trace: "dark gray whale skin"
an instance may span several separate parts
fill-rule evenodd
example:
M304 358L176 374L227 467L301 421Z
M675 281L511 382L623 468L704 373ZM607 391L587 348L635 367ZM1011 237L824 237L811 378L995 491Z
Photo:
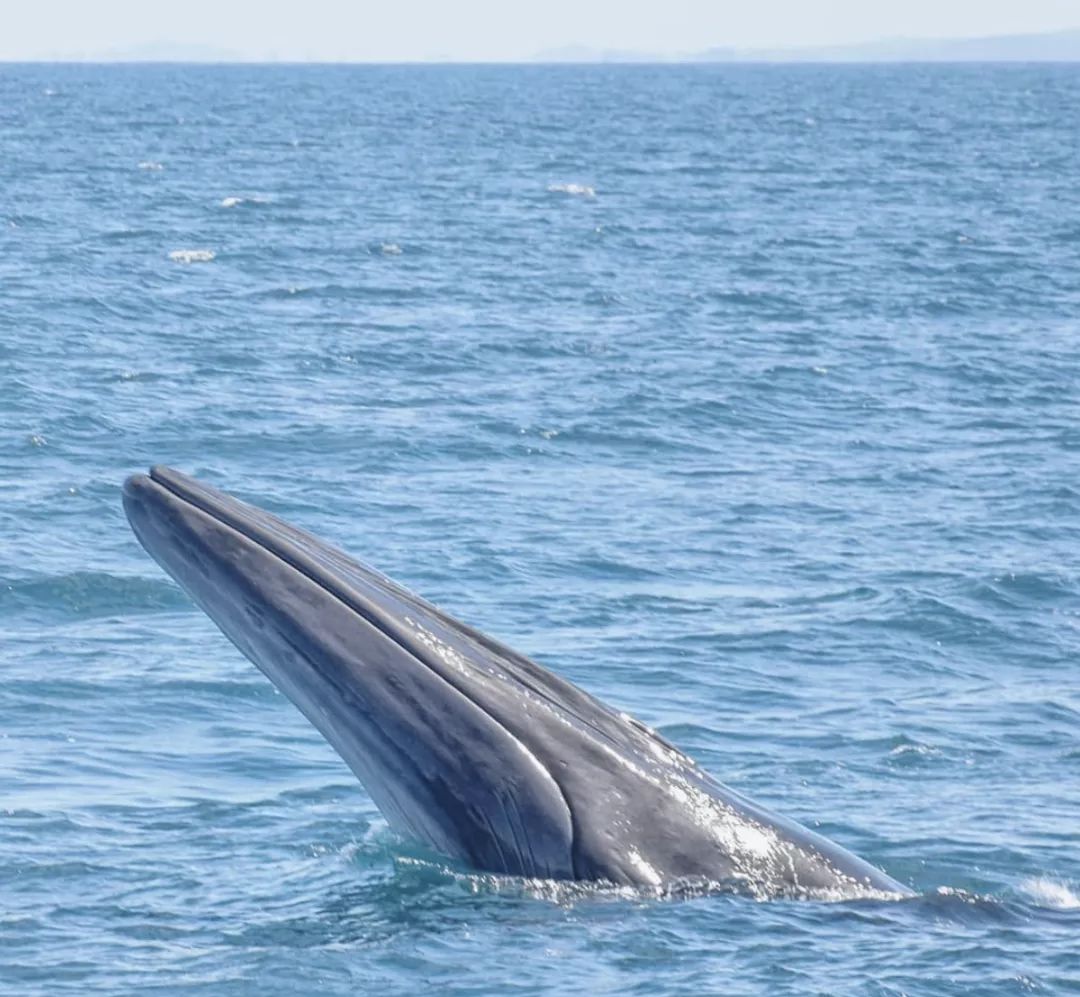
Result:
M655 732L474 629L465 626L377 572L275 517L165 466L128 478L123 491L124 510L140 543L227 635L313 723L353 770L396 831L477 870L530 878L599 881L647 887L700 883L762 897L791 896L837 899L910 894L906 887L829 840L721 785Z

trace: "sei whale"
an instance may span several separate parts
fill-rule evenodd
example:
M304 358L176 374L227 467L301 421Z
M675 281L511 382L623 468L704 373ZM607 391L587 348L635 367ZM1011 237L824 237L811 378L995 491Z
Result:
M384 576L291 524L174 470L159 466L125 481L123 508L140 543L227 635L312 722L350 766L395 831L477 870L530 878L599 881L650 888L699 883L762 897L782 896L838 898L910 894L906 887L842 847L723 786L657 733L478 631L462 624Z

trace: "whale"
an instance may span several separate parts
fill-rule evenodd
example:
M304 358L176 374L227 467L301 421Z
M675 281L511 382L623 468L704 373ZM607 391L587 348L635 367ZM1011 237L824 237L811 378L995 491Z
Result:
M158 465L125 481L122 506L140 544L225 634L316 727L355 774L395 833L472 871L531 880L584 881L660 891L693 887L743 893L756 898L890 898L912 894L910 889L844 847L721 784L659 733L480 631L455 619L386 576L298 527L174 469Z

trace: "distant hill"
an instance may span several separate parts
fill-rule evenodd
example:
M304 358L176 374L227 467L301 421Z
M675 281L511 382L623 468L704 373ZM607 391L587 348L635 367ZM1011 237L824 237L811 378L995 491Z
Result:
M632 52L589 49L579 45L537 53L535 62L779 62L783 63L830 62L1080 62L1080 29L1047 33L955 39L887 39L855 44L811 47L759 49L713 48L674 56Z
M1080 62L1080 28L1047 33L949 39L892 38L853 44L779 48L713 47L694 52L672 54L572 45L540 51L530 61L544 63L819 63L972 62ZM278 55L236 51L215 45L162 41L154 41L108 50L55 53L36 56L35 60L70 62L122 62L224 63L278 61ZM310 60L290 53L287 61L305 62ZM437 61L456 62L452 56L440 56Z

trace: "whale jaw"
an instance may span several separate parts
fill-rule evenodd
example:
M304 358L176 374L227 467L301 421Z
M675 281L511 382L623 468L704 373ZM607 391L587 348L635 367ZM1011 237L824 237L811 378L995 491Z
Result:
M907 888L834 843L724 787L648 727L613 709L511 649L461 623L379 573L280 519L171 469L157 467L124 483L124 507L138 540L236 645L290 698L347 762L395 830L478 870L537 878L596 880L650 887L690 880L764 896L852 897L908 894Z

